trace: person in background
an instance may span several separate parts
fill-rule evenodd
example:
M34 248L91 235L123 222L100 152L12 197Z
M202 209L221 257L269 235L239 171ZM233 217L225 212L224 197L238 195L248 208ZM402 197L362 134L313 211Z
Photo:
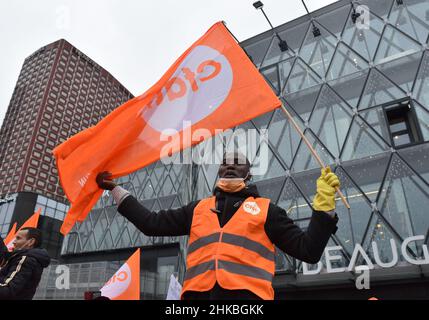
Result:
M31 300L35 293L41 278L43 271L50 263L50 258L46 250L40 247L42 236L40 229L27 227L18 231L13 242L13 249L10 253L0 236L0 256L1 260L0 271L0 300Z

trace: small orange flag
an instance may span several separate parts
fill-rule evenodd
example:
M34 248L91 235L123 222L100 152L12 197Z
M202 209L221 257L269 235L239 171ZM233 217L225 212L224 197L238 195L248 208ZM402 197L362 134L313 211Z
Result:
M281 102L242 49L236 42L222 22L218 22L180 56L158 82L142 95L130 100L113 111L96 125L77 134L58 146L53 150L62 186L71 206L62 225L61 232L66 235L76 222L84 220L103 192L98 187L95 180L97 174L102 171L110 171L114 178L126 175L174 153L196 144L224 130L231 128L281 106Z
M127 261L112 277L100 290L102 295L111 299L112 300L140 300L140 247Z
M4 242L4 243L6 246L14 240L16 232L17 223L15 222L12 227L7 236L5 237Z
M28 227L37 228L40 215L41 211L40 207L31 217L27 219L17 232L15 232L12 237L11 235L11 231L8 235L5 240L5 241L6 246L10 252L13 248L13 242L15 239L16 233L20 231L22 229ZM11 236L10 237L9 241L6 241L6 240L9 236ZM16 231L16 222L14 225Z

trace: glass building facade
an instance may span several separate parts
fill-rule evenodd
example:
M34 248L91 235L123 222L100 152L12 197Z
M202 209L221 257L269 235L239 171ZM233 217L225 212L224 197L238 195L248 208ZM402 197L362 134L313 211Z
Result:
M316 275L306 275L301 262L278 251L276 257L276 274L274 285L278 298L291 297L298 287L303 292L336 286L352 292L356 274L348 271L329 273L328 267L346 268L354 258L355 247L362 247L376 267L373 273L375 283L407 281L414 288L423 283L427 286L428 266L425 262L429 232L429 91L429 0L362 0L358 1L339 1L319 10L244 41L241 45L292 115L322 159L340 177L342 190L351 206L350 211L337 198L338 229L328 242L339 257L328 266L326 256L322 257L321 271ZM235 133L251 130L259 135L267 128L266 149L259 146L247 154L254 163L267 149L269 159L266 173L252 177L261 194L283 208L296 223L305 230L312 214L311 203L316 191L316 181L320 174L319 165L280 108L241 125L223 137L224 148L236 143ZM159 162L121 179L120 183L145 205L153 211L181 206L191 201L209 196L216 182L218 164L166 165ZM179 243L178 261L167 272L176 272L183 278L186 238L168 238L146 237L118 214L110 196L106 193L85 222L77 226L65 239L61 254L68 256L124 248ZM202 155L201 150L211 143L213 139L192 149L192 153ZM417 236L405 249L408 259L400 251L405 240ZM279 46L279 37L287 42L288 50L282 51ZM365 264L364 257L359 255L355 264ZM343 298L343 291L338 290L332 297ZM397 258L396 263L388 268L387 264ZM413 264L410 259L422 264Z

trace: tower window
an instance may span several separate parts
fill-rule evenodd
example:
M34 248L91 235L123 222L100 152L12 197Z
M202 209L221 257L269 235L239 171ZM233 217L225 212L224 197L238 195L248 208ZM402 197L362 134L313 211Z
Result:
M421 135L417 123L415 114L410 101L405 101L396 104L384 107L386 114L386 118L388 122L388 126L392 144L394 146L397 148L406 146L417 143L421 141Z

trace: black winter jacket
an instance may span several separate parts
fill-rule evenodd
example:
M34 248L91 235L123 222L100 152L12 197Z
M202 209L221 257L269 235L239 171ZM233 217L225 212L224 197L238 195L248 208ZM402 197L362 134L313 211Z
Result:
M318 262L331 235L337 231L338 216L332 217L323 212L314 211L306 231L301 230L287 215L284 209L274 204L270 203L265 226L265 232L274 245L287 254L307 263L314 264ZM194 201L181 208L152 212L143 206L132 196L128 196L118 207L119 212L147 236L181 236L190 234L194 209L200 201ZM256 197L260 196L255 185L250 185L245 189L236 193L227 193L215 188L214 193L216 197L219 221L222 228L234 214L243 201L250 196ZM185 294L184 299L259 299L256 295L246 290L226 290L217 285L208 292L189 292Z
M50 257L45 249L38 248L17 250L13 252L7 252L7 249L0 236L0 257L2 258L2 262L0 270L0 300L31 300L35 293L44 269L50 264Z

